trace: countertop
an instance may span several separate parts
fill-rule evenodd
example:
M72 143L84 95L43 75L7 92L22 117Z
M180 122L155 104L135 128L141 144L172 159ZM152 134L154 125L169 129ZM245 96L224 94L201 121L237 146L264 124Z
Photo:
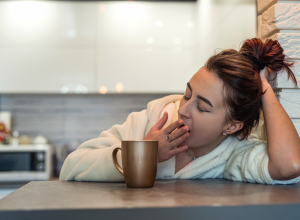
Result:
M119 219L223 219L300 219L300 184L288 185L267 185L237 182L221 179L209 179L205 180L157 180L153 188L127 188L125 183L76 182L44 181L33 181L20 188L7 196L0 201L0 219L65 219Z
M29 183L31 181L19 182L21 181L7 182L1 182L0 180L0 200L9 194L21 187ZM49 180L52 181L58 181L58 177L53 177Z

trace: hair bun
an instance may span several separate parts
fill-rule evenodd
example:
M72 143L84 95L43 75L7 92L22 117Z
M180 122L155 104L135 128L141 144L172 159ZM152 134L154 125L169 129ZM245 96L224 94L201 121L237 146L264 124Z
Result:
M247 58L252 62L253 68L255 71L259 72L264 69L266 65L262 63L254 56L247 53L242 52L241 54Z
M284 51L280 44L277 40L267 39L263 42L260 38L253 38L245 41L240 49L240 52L248 55L248 57L252 62L254 66L254 69L258 70L265 66L266 66L275 72L275 76L274 81L277 77L278 72L282 70L282 69L286 70L288 75L288 79L292 78L297 88L297 81L295 76L290 68L296 63L289 58L283 53ZM256 58L258 60L253 59L252 57Z

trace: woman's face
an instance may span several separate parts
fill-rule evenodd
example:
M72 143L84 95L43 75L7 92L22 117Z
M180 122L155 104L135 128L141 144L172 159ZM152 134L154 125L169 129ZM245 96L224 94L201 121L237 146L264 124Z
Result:
M180 102L180 105L178 111L178 118L183 120L185 125L189 126L190 132L190 136L180 145L188 145L189 148L198 147L208 147L208 148L216 143L221 141L226 137L222 135L224 129L226 129L224 122L226 114L226 110L223 104L222 86L221 82L214 74L209 72L204 66L191 78L186 87L186 90L184 95Z

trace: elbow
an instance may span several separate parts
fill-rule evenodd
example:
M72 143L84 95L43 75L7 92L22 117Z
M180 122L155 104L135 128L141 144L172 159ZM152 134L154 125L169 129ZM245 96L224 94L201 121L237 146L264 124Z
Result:
M298 161L291 162L288 166L287 164L278 169L273 168L269 166L269 168L270 174L272 179L277 180L290 180L295 178L299 176L300 176L300 160Z
M291 174L293 178L295 178L299 176L300 176L300 161L293 163L292 166L292 170L291 168L292 172Z

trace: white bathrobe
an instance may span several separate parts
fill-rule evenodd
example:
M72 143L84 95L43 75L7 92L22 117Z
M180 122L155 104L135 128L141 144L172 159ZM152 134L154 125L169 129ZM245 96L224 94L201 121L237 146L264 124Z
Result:
M162 117L164 112L168 112L168 120L164 127L165 127L178 119L177 112L182 95L171 95L149 102L146 109L139 112L134 112L130 114L125 122L121 125L115 125L107 131L103 131L98 138L89 140L81 144L76 151L72 152L66 159L62 167L59 180L64 181L74 180L77 181L88 181L115 182L124 181L124 178L115 167L112 160L112 151L117 147L121 147L121 140L143 140L146 135L152 126ZM223 178L235 181L241 181L266 184L290 184L300 182L300 177L291 180L283 181L273 180L268 171L268 164L269 160L266 141L259 140L257 134L251 133L247 140L240 141L235 137L229 136L211 152L192 161L175 174L175 157L163 162L158 163L158 167L156 179L195 179L218 178ZM117 155L120 166L123 167L120 150Z

